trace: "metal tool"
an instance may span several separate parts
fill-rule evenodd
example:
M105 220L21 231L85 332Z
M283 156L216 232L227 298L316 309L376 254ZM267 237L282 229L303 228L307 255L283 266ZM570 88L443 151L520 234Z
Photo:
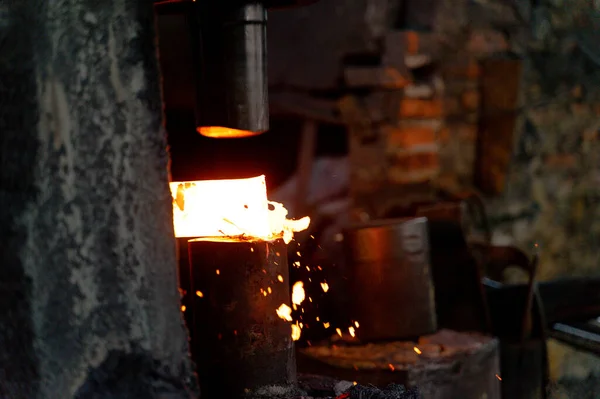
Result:
M189 83L189 88L195 89L195 107L197 132L205 136L219 138L235 138L253 136L263 133L269 129L269 113L267 71L267 43L266 30L268 9L307 5L317 0L278 0L258 1L242 0L224 1L220 0L176 1L171 0L154 3L158 15L175 14L185 15L186 31L191 35L190 50L193 56L193 81ZM170 40L178 40L175 36Z

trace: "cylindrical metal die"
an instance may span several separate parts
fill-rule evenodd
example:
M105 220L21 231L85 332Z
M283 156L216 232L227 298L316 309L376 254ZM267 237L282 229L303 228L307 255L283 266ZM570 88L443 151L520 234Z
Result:
M275 311L283 304L290 305L287 258L285 244L281 241L272 242L260 241L212 241L203 239L189 241L190 269L193 293L195 300L192 308L194 323L192 342L193 357L197 365L203 399L241 398L246 390L268 385L288 385L296 383L296 364L290 323L280 318Z
M239 137L263 133L269 129L268 85L267 80L267 41L266 32L267 12L261 2L199 1L196 4L196 20L192 22L195 43L197 54L196 62L197 96L197 128L202 135L213 137Z
M345 231L344 240L348 259L351 306L351 315L360 322L360 327L357 331L357 337L363 341L409 339L434 332L437 327L433 285L430 268L428 235L426 218L412 218L414 219L384 220L353 226Z

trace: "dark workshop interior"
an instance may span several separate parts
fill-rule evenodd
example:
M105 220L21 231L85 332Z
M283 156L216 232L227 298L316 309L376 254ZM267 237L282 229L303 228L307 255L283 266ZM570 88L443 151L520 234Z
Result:
M589 0L139 0L22 2L0 2L0 399L600 399L600 47L600 2Z

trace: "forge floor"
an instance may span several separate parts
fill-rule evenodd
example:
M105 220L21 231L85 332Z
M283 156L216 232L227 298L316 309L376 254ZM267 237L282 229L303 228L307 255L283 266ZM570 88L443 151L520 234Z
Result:
M384 388L392 384L398 384L411 388L418 388L423 398L432 399L458 398L463 399L479 399L483 397L490 399L500 399L501 383L498 340L476 333L465 333L448 330L441 330L434 334L422 337L416 342L394 342L360 345L344 342L332 342L321 345L315 345L298 351L297 358L299 372L315 376L326 376L334 380L356 382L360 385ZM323 389L322 398L331 393ZM317 385L316 381L310 381L309 386Z

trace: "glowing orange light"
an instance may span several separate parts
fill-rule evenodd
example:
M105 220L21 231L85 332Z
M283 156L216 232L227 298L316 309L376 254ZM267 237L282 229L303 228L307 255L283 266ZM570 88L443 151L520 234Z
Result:
M217 138L239 138L250 137L258 135L262 133L262 131L256 132L244 130L234 129L225 127L217 126L210 126L206 127L202 126L197 128L198 133L206 137Z
M253 239L270 240L281 238L287 243L291 242L294 232L304 231L310 223L310 218L306 217L298 220L287 219L287 211L282 204L269 201L267 195L265 175L252 178L179 182L170 182L170 188L173 200L173 213L175 233L176 237L195 237L228 239L233 241Z
M296 341L300 338L301 334L301 327L297 324L293 324L291 325L292 331L292 338L295 342Z
M419 355L423 354L422 353L422 352L419 348L415 346L413 349L415 353L417 353Z
M302 281L298 281L293 285L292 290L292 304L295 310L305 299L305 295L304 286Z
M329 285L325 282L324 282L320 284L323 291L326 292L329 290Z
M291 321L293 320L291 316L292 310L290 307L285 304L282 304L276 311L277 315L282 319L287 321Z
M388 364L388 366L392 372L393 370L394 372L395 368L392 364Z
M200 291L196 291L196 295L199 297L203 297L205 295Z

